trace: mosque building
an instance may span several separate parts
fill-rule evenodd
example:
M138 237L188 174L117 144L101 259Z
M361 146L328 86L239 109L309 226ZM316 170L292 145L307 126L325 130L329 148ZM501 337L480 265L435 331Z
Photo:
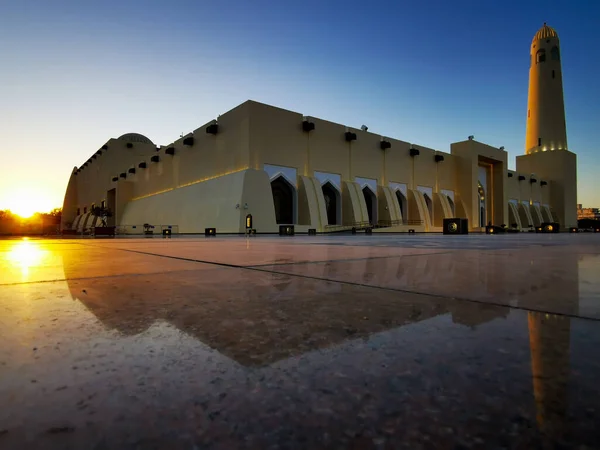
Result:
M568 150L563 95L559 39L555 30L545 24L534 37L531 47L525 154L516 158L516 171L508 170L506 151L477 141L473 138L451 144L449 153L373 133L364 126L358 129L289 111L253 101L247 101L170 144L158 146L143 135L132 133L107 141L81 166L73 169L65 194L61 228L65 230L84 232L100 225L99 206L112 213L106 222L122 234L142 234L144 230L169 228L174 233L203 233L206 228L216 228L218 233L244 233L251 217L251 227L259 233L277 233L280 225L294 225L295 232L307 232L310 228L322 233L372 227L374 232L441 231L446 218L467 218L469 230L480 231L489 223L526 231L547 222L558 222L562 228L577 226L576 197L576 155Z

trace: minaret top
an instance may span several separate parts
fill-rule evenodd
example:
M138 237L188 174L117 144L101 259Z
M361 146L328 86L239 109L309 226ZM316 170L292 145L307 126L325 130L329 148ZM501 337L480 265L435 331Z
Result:
M532 42L533 43L538 40L540 40L552 38L558 38L558 35L556 31L551 27L549 27L545 22L543 26L543 27L540 28L535 35Z

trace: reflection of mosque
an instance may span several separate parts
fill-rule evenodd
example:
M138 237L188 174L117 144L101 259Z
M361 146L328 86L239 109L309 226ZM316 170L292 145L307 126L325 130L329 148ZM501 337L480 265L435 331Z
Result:
M65 273L72 296L84 305L107 327L126 335L135 335L143 332L157 321L165 321L244 366L263 366L317 349L332 347L352 339L366 338L372 334L408 325L449 313L454 323L474 327L508 315L509 308L486 304L480 304L447 298L430 297L420 302L413 297L406 301L401 296L385 295L372 295L372 291L361 294L356 286L342 283L328 283L306 278L274 273L262 277L250 290L244 285L238 288L229 284L232 271L215 269L204 276L201 287L195 282L186 286L186 279L178 280L178 273L160 274L161 280L154 279L150 290L145 276L137 276L126 285L115 285L111 279L98 279L82 295L80 282L70 277L68 268L75 266L65 262ZM534 399L539 430L546 436L557 439L567 433L564 426L566 414L570 347L570 317L529 311L528 319ZM390 264L387 275L399 278L408 276L415 271L440 274L440 268L435 259L428 258L411 267L401 264ZM575 256L572 265L565 266L567 283L561 293L572 301L570 315L578 314L578 290L577 262ZM366 259L362 282L370 283L377 267L373 259ZM532 292L544 289L529 273L520 274L518 282L524 287L527 278ZM332 278L333 265L322 264L322 278ZM526 292L520 291L519 306L528 308ZM475 273L476 284L489 281L482 273ZM442 260L446 270L452 274L454 265ZM500 282L508 282L501 274L497 273ZM172 286L178 286L178 295L174 296ZM79 275L85 261L79 261Z
M203 278L200 287L195 279L190 283L189 274L172 273L156 275L139 275L130 279L127 284L116 284L110 279L95 279L93 286L86 285L86 293L82 294L82 283L68 273L77 266L77 274L81 274L86 261L79 261L79 266L65 262L65 273L72 296L77 299L107 327L126 335L135 335L143 332L156 322L165 321L243 365L260 366L271 364L279 360L320 348L332 347L350 339L365 338L372 334L423 321L444 314L451 314L454 322L472 326L508 315L508 308L484 305L479 306L449 299L429 300L413 296L408 301L390 292L384 295L373 295L372 291L348 284L322 281L282 274L249 272L243 276L253 277L252 288L248 290L248 283L231 284L232 270L211 270L197 275ZM374 260L369 259L362 282L368 283L374 268ZM321 278L331 278L334 266L324 263Z

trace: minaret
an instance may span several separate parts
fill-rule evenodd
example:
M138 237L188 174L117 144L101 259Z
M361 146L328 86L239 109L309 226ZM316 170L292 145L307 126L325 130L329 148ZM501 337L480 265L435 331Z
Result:
M531 44L527 119L525 153L529 154L542 151L568 150L563 94L560 47L558 34L555 30L544 23L543 27L536 33Z
M548 206L552 212L552 222L558 222L562 229L577 226L577 159L575 154L568 149L567 142L561 66L561 55L558 34L554 29L545 24L534 36L530 49L529 88L526 133L525 155L517 156L516 160L517 172L526 176L534 175L529 179L545 181L543 188L540 181L519 187L528 194L530 207L537 203Z

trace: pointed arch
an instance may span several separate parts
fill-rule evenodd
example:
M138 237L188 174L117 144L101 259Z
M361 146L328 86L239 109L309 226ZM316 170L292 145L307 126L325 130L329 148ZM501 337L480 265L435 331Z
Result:
M277 224L294 224L296 216L296 189L287 179L283 174L280 174L271 180L271 186L275 211L276 221Z
M400 209L400 213L401 217L403 223L407 223L408 219L408 206L407 199L403 192L399 189L398 188L395 192L396 197L398 201Z
M547 207L542 207L540 208L542 216L544 222L552 222L551 217L550 217L546 208Z
M341 194L337 187L329 180L322 185L322 189L325 201L326 213L327 213L328 225L341 225Z
M428 193L423 193L423 197L424 197L427 208L429 212L429 216L432 223L433 223L433 201L431 197L430 197Z
M377 223L377 199L376 195L368 185L362 189L367 209L369 219L369 223L373 225Z
M447 200L451 210L452 216L452 217L456 217L456 208L453 200L450 196L446 195Z

